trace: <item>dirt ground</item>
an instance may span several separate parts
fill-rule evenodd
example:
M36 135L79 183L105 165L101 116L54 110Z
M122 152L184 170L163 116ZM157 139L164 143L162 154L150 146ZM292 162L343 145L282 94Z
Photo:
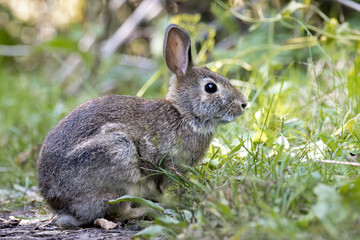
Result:
M68 240L73 239L121 239L119 240L131 239L132 235L141 230L141 227L137 226L135 222L129 222L125 224L117 223L115 229L107 230L97 227L83 228L75 230L63 230L58 228L53 222L54 216L50 215L40 215L33 211L26 209L22 210L0 213L0 239L47 239L51 240L64 239Z

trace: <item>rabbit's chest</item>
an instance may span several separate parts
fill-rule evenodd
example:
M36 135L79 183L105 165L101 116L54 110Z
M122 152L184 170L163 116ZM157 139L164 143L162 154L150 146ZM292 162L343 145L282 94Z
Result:
M177 168L182 165L192 165L193 159L199 157L198 154L191 149L186 146L183 141L178 138L174 138L170 136L149 136L145 134L135 145L138 146L138 152L140 160L140 165L145 165L149 168L154 168L154 165L168 170L172 168Z
M193 166L199 162L203 157L207 150L211 140L211 136L205 138L194 135L183 135L179 132L178 134L162 136L152 137L145 136L142 140L140 145L142 145L140 153L140 156L150 161L157 166L170 170L174 168L179 171L183 172L183 165Z

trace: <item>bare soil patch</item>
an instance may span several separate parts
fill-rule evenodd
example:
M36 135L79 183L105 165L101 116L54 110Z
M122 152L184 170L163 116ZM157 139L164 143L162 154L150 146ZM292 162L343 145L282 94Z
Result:
M114 229L108 230L96 227L84 228L73 230L63 230L56 226L53 222L54 217L51 215L41 215L34 212L30 212L26 209L25 209L0 214L0 239L50 239L48 240L65 239L69 240L72 239L121 239L119 240L131 239L132 234L133 235L142 229L138 226L136 222L118 223Z

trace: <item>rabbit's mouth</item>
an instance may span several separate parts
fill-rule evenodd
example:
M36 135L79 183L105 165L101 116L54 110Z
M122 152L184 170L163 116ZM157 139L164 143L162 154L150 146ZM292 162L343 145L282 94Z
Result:
M226 114L226 115L221 117L220 119L220 123L223 124L225 124L235 121L243 112L240 113L235 115L236 114Z
M242 99L238 100L236 100L234 101L230 104L228 109L222 117L220 117L221 123L229 123L235 121L239 116L243 114L247 104L246 100Z

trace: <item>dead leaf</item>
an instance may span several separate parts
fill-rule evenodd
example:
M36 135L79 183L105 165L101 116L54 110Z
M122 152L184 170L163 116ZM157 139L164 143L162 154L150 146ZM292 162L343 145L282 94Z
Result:
M18 225L20 223L20 219L11 219L7 220L2 218L0 218L0 226L4 228L14 227Z
M103 218L99 218L99 219L94 220L94 225L96 226L104 229L107 230L113 229L117 227L117 224L113 222Z

